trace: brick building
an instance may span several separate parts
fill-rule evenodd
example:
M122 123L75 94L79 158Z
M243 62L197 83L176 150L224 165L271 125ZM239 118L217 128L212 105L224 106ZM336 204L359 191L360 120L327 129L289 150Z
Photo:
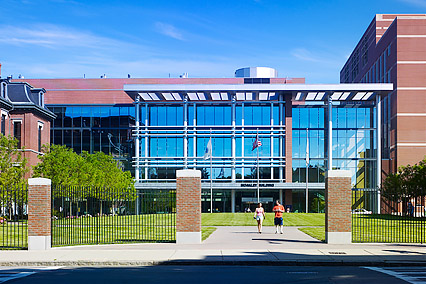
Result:
M37 164L39 162L38 155L41 151L42 145L50 143L50 123L55 117L54 113L47 109L44 103L44 99L45 89L41 88L35 88L27 83L21 82L12 82L11 78L0 79L0 99L1 121L0 128L2 135L15 137L18 141L18 147L22 149L25 159L26 157L30 166Z
M394 83L394 89L391 93L381 98L381 110L382 120L381 131L382 167L384 176L389 172L395 172L399 166L416 163L426 156L426 14L402 15L378 14L374 18L356 46L340 73L340 83Z

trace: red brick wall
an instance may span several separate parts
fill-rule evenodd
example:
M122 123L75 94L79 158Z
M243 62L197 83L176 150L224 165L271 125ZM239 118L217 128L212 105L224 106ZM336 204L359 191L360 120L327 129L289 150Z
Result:
M29 182L28 191L28 236L51 236L51 185L32 185Z
M177 209L176 222L176 232L201 232L201 178L197 177L177 177L177 182L176 184L177 188L176 211Z
M325 224L326 232L351 232L351 177L331 177L326 177L326 184L325 199L326 203L325 210L326 215Z

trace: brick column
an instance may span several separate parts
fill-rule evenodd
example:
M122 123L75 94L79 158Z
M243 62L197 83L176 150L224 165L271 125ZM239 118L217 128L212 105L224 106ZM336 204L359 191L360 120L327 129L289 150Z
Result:
M326 172L325 209L325 238L327 243L332 244L350 244L352 239L351 226L351 172L344 170L330 170Z
M177 214L176 219L176 240L178 244L197 244L201 243L201 171L197 170L178 170L176 173L176 185L177 189L176 196L176 210Z
M43 178L30 178L28 181L28 250L45 250L51 248L51 180Z

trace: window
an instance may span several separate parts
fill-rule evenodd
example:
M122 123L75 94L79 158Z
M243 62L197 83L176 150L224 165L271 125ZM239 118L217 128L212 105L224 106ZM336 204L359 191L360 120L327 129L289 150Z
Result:
M7 97L6 93L7 91L7 84L4 82L2 82L1 85L1 96L6 99Z
M42 146L41 137L42 125L39 125L38 128L38 152L41 152L41 144Z
M13 132L13 136L17 139L18 143L17 147L20 148L21 148L21 128L22 122L20 121L14 121L13 126L14 127Z
M1 134L5 135L5 127L6 115L2 114L1 117Z

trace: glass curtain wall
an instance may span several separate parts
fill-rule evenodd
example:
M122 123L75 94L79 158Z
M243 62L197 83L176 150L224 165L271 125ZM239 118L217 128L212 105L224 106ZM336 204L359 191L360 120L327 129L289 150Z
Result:
M118 105L76 106L68 106L48 105L48 108L54 112L57 117L52 124L51 131L51 143L62 145L73 148L76 153L80 153L84 151L91 153L101 151L107 154L112 154L114 158L121 161L124 165L124 169L134 172L132 162L134 155L134 140L132 134L132 130L135 124L135 109L134 105Z
M285 136L283 106L285 102L244 103L227 101L222 103L201 102L169 103L165 106L160 106L156 103L140 103L139 107L141 114L141 125L138 137L140 141L140 153L139 166L141 181L157 182L175 182L175 170L183 168L191 168L201 170L203 180L210 180L210 174L215 182L244 182L257 180L257 149L252 151L253 143L257 134L262 145L259 149L259 175L261 180L280 182L285 180L284 173L285 159L284 154ZM203 156L210 137L212 141L212 172L210 168L210 159L204 161Z
M357 189L376 189L376 177L377 153L376 144L376 111L373 105L366 105L353 106L333 105L332 115L333 135L332 144L333 154L333 169L349 170L352 174L352 188ZM325 106L317 105L305 105L300 107L294 107L292 117L292 132L293 136L292 145L293 182L305 184L307 175L309 183L325 183L325 172L327 165L327 119L327 110ZM321 203L324 198L324 191L310 192L310 212L315 212L322 209ZM293 190L293 206L295 211L305 211L305 190ZM306 168L307 141L309 139L309 164Z

